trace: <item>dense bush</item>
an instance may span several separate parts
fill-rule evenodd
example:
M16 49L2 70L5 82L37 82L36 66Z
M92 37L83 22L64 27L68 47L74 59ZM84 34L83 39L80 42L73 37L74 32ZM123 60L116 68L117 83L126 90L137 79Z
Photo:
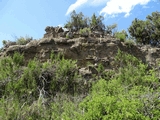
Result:
M84 29L80 29L80 35L84 37L88 37L91 31L90 28L82 28Z
M127 39L127 35L126 31L122 30L124 31L118 32L115 33L115 37L119 39L119 40L123 42Z
M106 73L106 75L115 75L111 77L97 77L93 76L96 80L92 81L92 87L90 88L82 76L78 73L77 69L76 61L71 60L67 60L60 54L56 55L52 53L51 56L50 61L42 63L40 63L37 59L31 60L28 62L27 66L23 66L24 62L23 56L16 52L13 57L7 57L0 59L0 107L1 105L0 114L0 119L6 120L11 119L21 120L22 119L26 120L31 119L72 119L82 120L117 119L136 119L140 120L153 119L160 119L159 108L160 108L159 91L160 91L158 79L156 75L156 71L152 70L148 70L147 65L144 64L136 58L119 50L115 59L115 63L116 69L110 73ZM99 63L97 70L99 75L100 73L104 73L104 67Z
M146 70L147 66L142 63L137 59L134 57L130 55L128 55L119 51L117 55L116 60L119 65L119 71L114 78L109 80L101 79L97 82L93 84L92 89L90 93L79 105L79 106L83 112L79 118L80 119L84 119L93 120L102 119L106 120L111 119L111 120L120 119L137 119L141 120L152 119L159 119L160 115L158 111L159 111L160 102L158 96L159 92L158 91L160 90L157 86L156 90L152 85L156 82L158 85L158 80L154 71L153 70L149 71Z
M83 85L84 81L81 76L76 69L76 61L64 59L60 54L57 55L51 54L51 61L49 62L40 63L37 59L30 60L27 65L28 66L24 66L24 61L23 56L18 53L14 53L13 57L5 57L0 60L0 98L1 98L0 103L1 108L0 113L1 119L7 120L10 119L20 119L18 120L24 119L28 120L29 119L49 119L50 116L54 116L54 111L51 111L53 106L46 106L51 104L54 100L55 104L54 105L62 105L57 99L58 95L62 101L62 103L66 95L66 101L68 100L73 101L77 98L82 95L83 96L87 93L88 89ZM47 112L42 112L45 110Z
M22 37L22 36L18 38L17 37L16 43L19 45L25 45L31 41L33 40L33 38L28 36Z
M134 44L135 46L135 42L132 40L129 39L124 41L125 45L127 45L130 49Z

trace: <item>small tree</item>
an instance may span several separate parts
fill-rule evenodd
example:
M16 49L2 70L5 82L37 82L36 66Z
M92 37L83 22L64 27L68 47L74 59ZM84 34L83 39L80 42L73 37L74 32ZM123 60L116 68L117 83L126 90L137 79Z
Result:
M4 46L7 44L7 40L3 40L2 42Z
M87 27L88 26L87 22L88 24L88 19L85 17L84 16L82 12L81 12L77 14L75 10L70 14L70 20L68 21L67 22L64 27L69 29L73 31L77 31L81 29L82 28Z
M117 31L117 24L116 23L111 25L106 26L106 28L105 33L108 34L115 36L114 35Z
M156 45L159 44L160 40L160 23L159 25L160 21L160 12L156 12L158 11L154 12L150 15L147 16L145 21L141 20L138 20L136 17L134 21L133 19L131 26L128 29L129 32L131 36L135 38L137 43L148 44Z
M95 14L95 12L92 16L90 22L91 20L90 25L91 30L105 31L103 30L105 30L105 26L103 22L101 22L105 19L104 18L103 16L98 16L98 18Z
M149 43L149 39L147 39L148 37L146 36L149 36L148 31L147 33L146 25L145 21L141 20L138 20L136 17L134 21L132 21L132 25L128 28L128 30L131 36L134 36L132 37L136 38L136 42L139 43L148 44Z
M156 44L154 45L159 44L160 40L160 12L156 12L158 11L154 12L150 15L149 15L146 17L147 21L146 19L148 33L150 34L150 39L152 40L151 43L152 44Z

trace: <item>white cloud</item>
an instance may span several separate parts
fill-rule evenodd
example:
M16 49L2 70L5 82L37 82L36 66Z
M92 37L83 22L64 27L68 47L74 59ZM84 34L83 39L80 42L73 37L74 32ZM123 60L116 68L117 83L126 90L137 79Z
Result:
M89 3L89 4L93 6L97 6L105 4L110 0L90 0Z
M98 6L106 4L105 7L100 10L100 14L104 14L104 16L117 16L119 14L123 13L125 14L124 17L128 17L131 13L131 11L136 5L140 5L144 6L148 4L150 1L154 1L152 0L77 0L74 4L70 5L66 13L66 15L67 15L74 10L75 10L85 4L92 6Z
M86 3L88 0L77 0L75 3L70 5L66 13L66 15L67 15L73 11L74 10Z
M99 6L105 4L106 4L107 1L110 1L108 0L77 0L75 3L70 5L66 13L66 15L67 15L73 11L74 10L75 10L85 4L87 4L93 6Z
M151 1L149 0L131 0L133 1L129 0L109 0L111 1L107 2L106 6L100 11L100 14L109 15L124 13L125 13L125 16L123 17L127 17L129 16L131 11L135 6L139 4L140 5L145 5L149 2Z

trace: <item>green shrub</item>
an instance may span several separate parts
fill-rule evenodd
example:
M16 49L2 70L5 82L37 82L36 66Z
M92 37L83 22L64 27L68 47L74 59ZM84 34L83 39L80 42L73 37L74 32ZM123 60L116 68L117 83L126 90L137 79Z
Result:
M22 36L18 38L17 37L16 43L19 45L25 45L31 41L33 40L33 38L28 36L22 37Z
M88 37L90 32L91 32L90 28L86 28L88 27L81 29L80 28L80 32L79 30L81 36Z
M158 114L159 106L160 105L157 98L159 88L157 88L150 86L155 83L159 84L158 83L158 79L156 76L156 72L153 70L147 71L147 66L140 61L136 58L128 54L124 53L119 50L117 55L116 58L116 62L121 65L119 67L118 73L115 72L115 76L111 79L109 80L101 79L93 84L90 93L79 105L82 114L79 115L79 119L109 119L113 120L118 119L122 120L123 119L158 119L160 115ZM152 94L153 90L153 88L154 88L154 94Z
M156 71L154 70L147 70L147 65L144 64L136 58L119 50L115 59L115 63L118 67L116 71L111 71L110 73L106 73L105 79L102 79L102 77L98 77L98 80L95 76L94 81L85 79L78 73L77 69L76 61L72 60L68 60L64 58L62 54L57 54L57 55L52 52L50 61L42 63L36 59L30 60L26 66L22 66L23 64L23 57L19 53L15 53L12 57L8 56L0 59L0 107L1 105L0 114L0 119L8 120L9 119L25 120L40 119L38 120L48 119L89 120L98 120L102 119L106 120L110 119L117 120L115 119L122 120L127 119L132 120L136 119L141 120L158 119L160 118L159 109L160 106L159 101L159 93L160 89ZM100 63L97 69L99 73L104 72L104 67ZM89 84L90 81L92 85Z
M23 54L21 55L20 53L16 52L15 52L13 56L13 62L17 65L18 65L22 66L24 63L24 58Z
M84 101L80 103L80 106L81 110L84 110L84 112L80 119L87 119L91 120L96 119L109 119L113 120L118 119L147 119L148 117L142 114L139 110L142 106L143 104L139 101L141 100L131 97L129 96L131 95L123 94L124 89L117 80L110 81L109 83L102 79L101 78L92 88L91 95L84 99ZM113 92L112 93L112 94L109 93ZM115 92L116 91L118 92Z
M126 40L126 34L125 34L121 32L116 32L115 35L116 38L123 42Z
M4 46L7 44L7 40L3 40L2 42Z
M124 41L125 45L127 45L130 49L134 44L135 46L135 42L132 40L126 40Z

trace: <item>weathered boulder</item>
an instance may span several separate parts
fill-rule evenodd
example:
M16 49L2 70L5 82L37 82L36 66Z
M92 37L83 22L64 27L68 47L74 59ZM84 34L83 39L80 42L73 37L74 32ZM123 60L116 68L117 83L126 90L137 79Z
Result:
M46 33L44 34L44 38L56 38L62 36L64 35L62 34L64 31L62 27L56 26L58 27L47 26L45 29Z
M52 32L51 31L51 27L49 26L48 25L45 29L46 33Z
M55 28L55 32L58 33L64 32L65 31L61 28L63 27L58 27L60 26L56 27Z
M67 38L72 39L73 37L73 33L69 31L66 35Z
M51 26L52 27L48 26L45 28L46 33L44 34L44 38L54 38L56 35L55 28Z
M65 38L67 33L70 31L64 31L59 33L58 34L59 37L64 37Z
M81 35L77 32L73 32L74 39L75 38L79 38L80 36Z

